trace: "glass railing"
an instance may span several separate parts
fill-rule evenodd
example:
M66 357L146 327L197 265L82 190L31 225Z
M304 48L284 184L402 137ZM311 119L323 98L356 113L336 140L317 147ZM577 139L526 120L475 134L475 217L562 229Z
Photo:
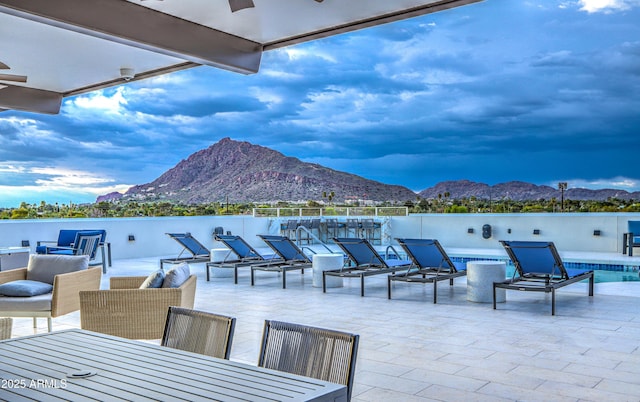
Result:
M292 208L288 207L282 208L253 208L253 217L265 217L269 218L282 217L312 217L335 216L369 216L373 217L380 216L408 216L409 212L408 207L334 207L326 207L318 208L306 207Z

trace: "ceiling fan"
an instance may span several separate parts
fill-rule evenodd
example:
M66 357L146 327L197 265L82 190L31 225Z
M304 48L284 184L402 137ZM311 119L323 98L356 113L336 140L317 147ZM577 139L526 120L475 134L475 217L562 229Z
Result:
M256 7L255 6L253 0L229 0L229 5L231 9L232 13L243 9ZM315 0L316 2L320 3L324 0Z
M24 83L27 82L27 76L22 75L4 74L0 73L0 81L5 81L20 82ZM0 61L0 70L6 70L10 69L10 67L4 63Z

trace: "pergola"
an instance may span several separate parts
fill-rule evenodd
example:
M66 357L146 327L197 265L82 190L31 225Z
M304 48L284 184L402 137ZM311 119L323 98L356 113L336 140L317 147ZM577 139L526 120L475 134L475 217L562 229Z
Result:
M244 74L258 73L263 52L307 41L448 9L479 1L473 0L189 0L0 0L0 110L11 109L52 114L58 113L63 98L107 87L201 65L216 67Z

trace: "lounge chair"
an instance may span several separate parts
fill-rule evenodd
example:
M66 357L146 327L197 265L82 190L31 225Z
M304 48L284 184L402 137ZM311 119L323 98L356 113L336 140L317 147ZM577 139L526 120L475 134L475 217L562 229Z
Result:
M633 247L640 247L640 221L627 221L628 228L627 232L623 234L623 254L627 254L627 250L629 256L633 256Z
M323 271L323 292L326 292L326 276L351 277L356 277L360 278L361 284L361 296L364 296L364 277L369 276L394 272L404 269L408 269L412 264L411 260L389 259L383 259L379 254L366 239L356 238L333 238L334 242L340 247L355 266L344 267L338 270L331 270Z
M178 256L174 258L162 259L160 261L160 267L163 268L164 263L174 264L183 263L181 262L194 263L205 262L210 261L210 251L190 234L191 233L165 233L170 237L179 243L183 248ZM186 252L191 255L182 256Z
M453 286L454 278L466 275L466 264L452 262L448 255L436 239L396 239L413 263L406 271L397 273L388 276L388 298L391 299L392 281L398 281L418 283L433 283L433 303L437 303L437 282L445 280L449 280L450 286Z
M100 235L99 241L95 250L91 251L89 266L94 266L101 265L103 273L107 273L107 261L111 267L110 258L110 243L106 243L106 230L71 230L61 229L57 240L41 240L37 241L36 254L43 254L68 255L73 255L84 254L79 250L85 248L86 244L80 244L87 241L85 236L81 243L80 235L89 236ZM101 253L101 260L96 260L97 248L99 248ZM107 256L105 252L105 243L108 250L109 259L107 260ZM89 248L93 248L93 244L89 244Z
M251 265L251 285L253 286L255 282L255 272L256 270L282 273L282 279L283 289L286 289L286 271L299 270L304 274L304 268L312 268L312 262L302 251L301 249L286 236L270 235L258 235L281 259L274 260L259 264Z
M279 261L281 259L276 255L262 255L249 245L241 236L233 235L216 235L215 240L221 242L231 250L229 252L223 261L207 262L207 281L210 281L210 268L234 268L234 283L238 284L238 268L245 267L250 267L251 265L269 262Z
M515 266L514 277L503 282L494 282L493 289L493 308L496 309L496 288L511 290L529 291L551 293L552 297L552 315L555 315L555 293L556 289L587 279L589 280L589 296L593 296L594 282L594 270L566 269L557 251L553 242L521 241L500 241Z

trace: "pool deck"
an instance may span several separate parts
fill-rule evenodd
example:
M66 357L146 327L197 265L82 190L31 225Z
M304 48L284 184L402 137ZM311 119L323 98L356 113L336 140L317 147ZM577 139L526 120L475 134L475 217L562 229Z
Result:
M451 288L445 282L439 285L438 304L432 304L432 285L395 283L392 301L387 299L385 274L366 278L366 297L359 296L359 279L344 280L344 287L328 289L326 294L319 288L313 287L311 269L303 275L291 271L287 276L287 289L282 289L280 277L275 273L257 272L255 286L249 286L249 269L240 270L239 284L235 286L231 277L206 279L204 264L192 264L191 269L198 277L195 308L233 316L238 319L230 359L256 364L264 319L274 319L342 330L361 334L353 394L354 401L608 401L639 401L640 394L640 282L608 283L596 284L594 297L587 297L586 284L577 283L557 291L557 316L550 316L550 295L525 292L507 292L507 301L494 310L490 303L474 303L466 301L466 279L460 277ZM160 257L129 260L116 260L103 279L102 287L107 289L110 276L146 275L158 268ZM79 312L53 319L53 330L79 327ZM30 318L14 320L14 337L34 333ZM632 260L626 256L593 256L595 261ZM46 332L46 320L40 318L36 332ZM453 256L459 250L447 250Z

